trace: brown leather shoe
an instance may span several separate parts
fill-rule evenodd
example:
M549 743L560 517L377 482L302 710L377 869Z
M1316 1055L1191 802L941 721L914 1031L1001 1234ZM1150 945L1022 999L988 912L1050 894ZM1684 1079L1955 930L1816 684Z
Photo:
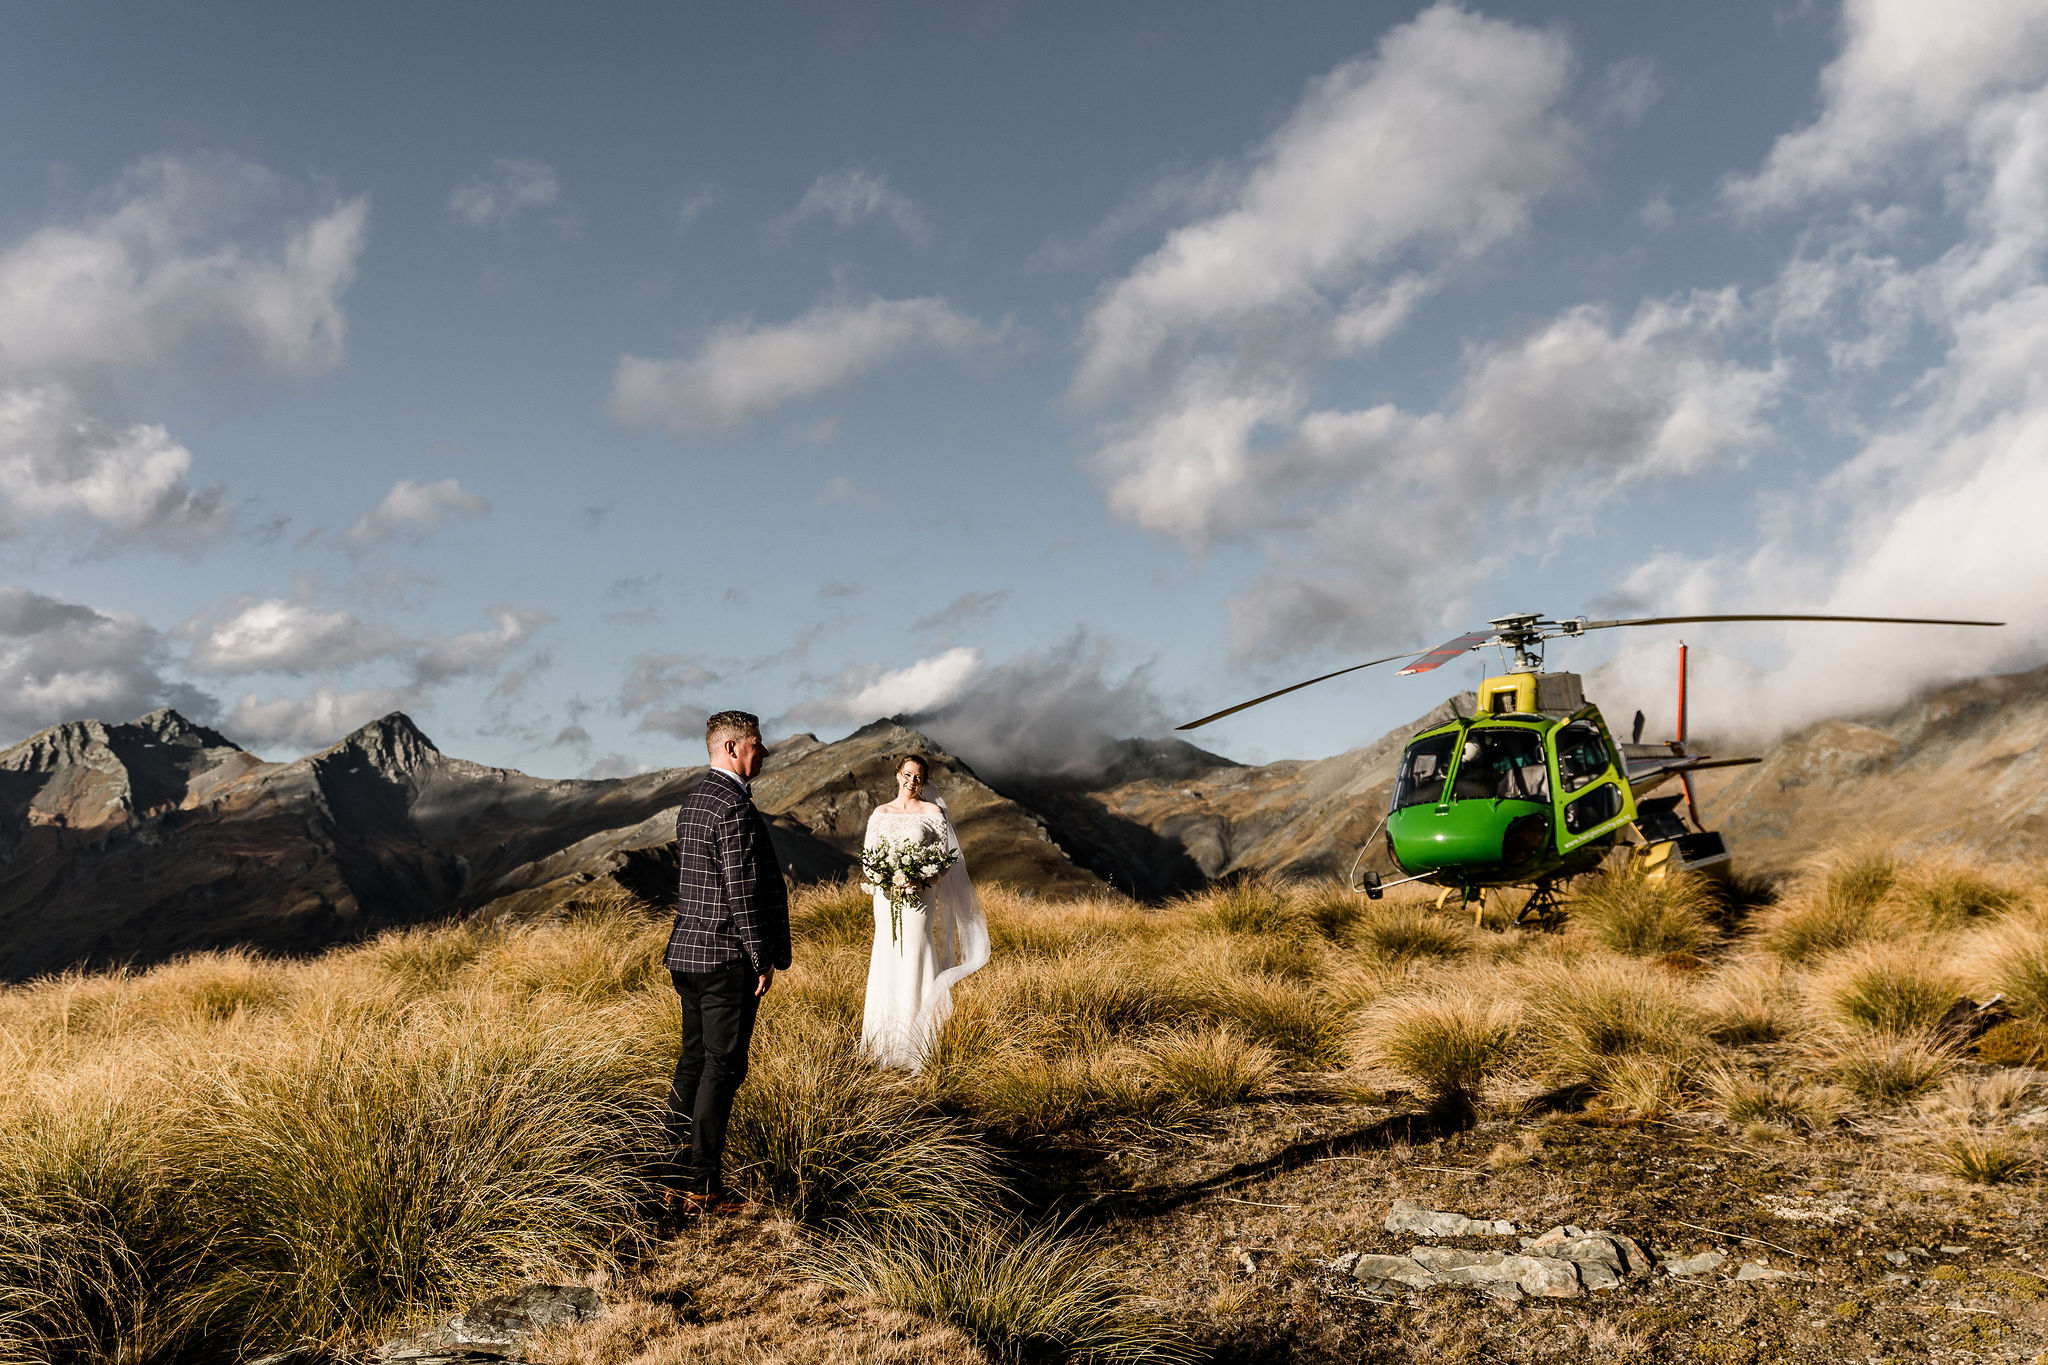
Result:
M682 1214L705 1217L730 1216L748 1213L752 1208L750 1202L732 1192L722 1190L714 1192L690 1192L682 1195L675 1206Z

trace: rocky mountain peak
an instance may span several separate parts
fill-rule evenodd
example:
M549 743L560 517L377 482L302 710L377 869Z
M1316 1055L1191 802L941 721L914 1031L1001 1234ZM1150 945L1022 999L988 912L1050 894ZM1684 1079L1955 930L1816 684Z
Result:
M244 753L239 745L211 728L191 721L173 708L165 707L150 712L129 723L125 728L139 733L155 743L202 749L224 749Z
M0 770L35 773L49 773L64 768L85 767L108 768L116 765L110 746L109 729L103 722L88 719L63 723L38 732L0 754Z
M393 712L361 727L344 738L319 757L326 760L349 759L351 766L359 765L372 768L387 778L396 780L410 776L422 767L442 759L441 751L404 712Z

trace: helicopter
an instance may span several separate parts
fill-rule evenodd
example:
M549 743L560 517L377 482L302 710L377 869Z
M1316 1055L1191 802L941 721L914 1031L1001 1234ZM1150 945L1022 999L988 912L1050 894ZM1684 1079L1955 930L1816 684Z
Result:
M1429 673L1475 650L1491 647L1513 652L1513 668L1481 682L1473 715L1460 714L1411 736L1398 767L1387 814L1359 854L1361 863L1383 830L1386 854L1403 876L1392 882L1369 870L1352 885L1376 900L1390 887L1428 881L1441 886L1439 907L1457 892L1482 920L1489 889L1529 887L1515 923L1554 920L1564 884L1601 866L1619 844L1630 844L1629 866L1655 879L1682 873L1728 876L1731 859L1721 834L1704 828L1692 788L1692 773L1761 762L1759 758L1720 758L1688 750L1685 737L1686 646L1681 643L1676 735L1664 744L1642 744L1643 714L1636 712L1629 741L1618 744L1598 708L1586 700L1580 674L1543 671L1544 644L1610 628L1741 622L1836 622L1993 627L2003 622L1806 614L1726 614L1594 620L1523 613L1505 616L1436 646L1375 659L1282 688L1175 728L1189 731L1334 677L1406 659L1401 676ZM1681 782L1682 796L1648 796L1673 778ZM1682 799L1693 828L1677 811Z

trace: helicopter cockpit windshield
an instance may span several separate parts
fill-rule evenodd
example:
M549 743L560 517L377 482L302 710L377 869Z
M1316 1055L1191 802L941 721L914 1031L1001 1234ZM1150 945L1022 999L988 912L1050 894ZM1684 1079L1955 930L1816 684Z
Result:
M1549 801L1549 784L1542 738L1536 731L1520 728L1476 729L1468 733L1453 792L1454 799L1507 799L1542 802Z
M1398 810L1412 806L1438 803L1444 799L1445 782L1459 738L1455 732L1424 737L1411 744L1405 752L1395 791L1393 808Z

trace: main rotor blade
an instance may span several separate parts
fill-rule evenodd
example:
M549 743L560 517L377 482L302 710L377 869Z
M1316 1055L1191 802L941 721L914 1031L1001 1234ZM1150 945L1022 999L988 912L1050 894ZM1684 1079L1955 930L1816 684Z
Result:
M1425 650L1417 650L1377 659L1342 669L1286 687L1232 706L1194 721L1175 727L1177 731L1191 730L1303 688L1361 669L1429 653Z
M1585 622L1579 629L1584 630L1618 627L1725 622L1845 622L1995 627L2004 626L2004 622L1926 618L1903 618L1839 615L1773 614L1722 614L1649 618L1617 619Z
M1472 650L1485 644L1494 638L1492 631L1479 631L1464 634L1425 652L1419 660L1400 671L1403 676L1418 674L1434 670Z

